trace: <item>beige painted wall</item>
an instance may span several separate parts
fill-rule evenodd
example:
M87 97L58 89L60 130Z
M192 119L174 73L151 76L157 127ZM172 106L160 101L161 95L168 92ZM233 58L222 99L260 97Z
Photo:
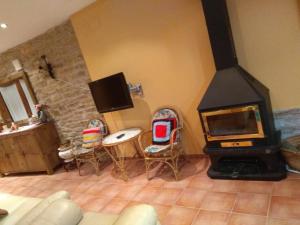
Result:
M300 13L299 0L227 0L235 43L240 64L262 82L270 89L273 106L274 110L300 107Z
M137 83L142 83L145 96L141 98L134 98L134 108L104 115L113 131L125 127L138 126L149 130L151 114L157 107L164 105L172 105L180 109L184 117L184 143L185 151L189 154L197 154L202 152L204 141L198 114L196 109L205 90L215 70L206 27L201 4L199 0L100 0L72 16L72 22L92 80L98 79L121 71L125 73L128 82Z

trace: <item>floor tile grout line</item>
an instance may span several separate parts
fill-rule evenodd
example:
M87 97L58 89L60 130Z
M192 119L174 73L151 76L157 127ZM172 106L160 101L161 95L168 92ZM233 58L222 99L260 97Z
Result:
M236 207L238 200L238 193L236 193L235 200L230 212L227 219L226 224L227 225L229 224L233 214L234 208Z
M200 208L199 208L193 219L191 224L189 225L194 225L194 223L195 223L197 219L199 214L200 214L201 210Z
M254 216L267 218L267 216L265 215L253 214L249 213L235 212L230 211L232 210L225 211L227 210L216 210L208 209L200 207L189 207L177 205L175 206L178 207L183 208L194 209L202 211L209 211L214 212L225 213L230 214L230 213L234 214L243 215ZM165 206L172 206L170 205L163 205ZM283 218L278 218L281 219ZM162 205L164 204L160 204Z
M272 186L272 190L270 196L269 197L269 201L267 213L266 225L270 224L269 223L270 214L272 199L275 187L275 183L273 182Z
M284 217L278 217L274 216L276 217L271 217L270 219L285 220L294 220L298 222L299 221L300 223L300 218L296 217L292 217L288 218Z
M210 192L221 193L236 194L257 194L266 195L270 195L270 193L253 192L247 192L239 191L233 192L217 191L211 191L206 189L196 188L190 188L192 189L196 189ZM290 196L281 196L284 197L292 197ZM275 194L274 196L276 196Z
M267 218L267 216L255 214L244 213L238 212L233 212L233 214L242 215L249 216L253 216Z

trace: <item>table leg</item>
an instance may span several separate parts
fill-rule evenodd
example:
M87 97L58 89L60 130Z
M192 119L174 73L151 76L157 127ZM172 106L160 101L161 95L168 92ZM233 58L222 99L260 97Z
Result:
M115 146L117 153L120 153L118 154L117 154L119 159L120 168L121 176L125 181L128 181L128 179L125 163L125 158L123 154L123 151L120 151L118 147L119 146Z
M114 166L115 168L120 170L121 176L123 180L128 181L127 170L126 172L125 163L125 159L123 155L122 151L119 150L117 146L114 146L110 148L112 149L108 149L105 147L106 152L107 152L113 161L114 162Z
M134 148L135 148L136 152L137 153L133 156L138 156L138 158L143 158L144 156L144 155L141 149L140 148L139 144L137 143L137 139L133 139L135 140L132 140Z

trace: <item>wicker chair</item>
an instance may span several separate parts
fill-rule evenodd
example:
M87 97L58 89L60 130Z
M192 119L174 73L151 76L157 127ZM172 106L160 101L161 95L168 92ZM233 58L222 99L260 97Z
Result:
M151 125L153 130L153 121L168 119L172 119L176 121L176 125L171 131L169 137L169 142L163 145L152 144L153 133L152 130L147 131L142 133L138 140L140 147L143 151L144 155L147 178L150 179L149 175L149 171L151 167L154 162L161 162L167 164L172 170L174 174L176 180L178 180L178 161L181 154L183 154L181 143L181 131L183 127L183 123L182 116L177 111L170 107L164 107L158 109L154 112Z
M99 142L96 146L90 147L84 147L83 144L82 137L81 140L75 139L72 140L73 150L73 154L75 157L75 159L79 174L81 176L80 168L83 163L89 163L93 166L95 170L97 175L99 175L100 171L99 167L100 163L100 161L106 159L104 158L108 158L106 153L103 148L101 142L99 145ZM103 137L107 135L108 133L106 124L101 120L99 119L94 119L89 121L87 127L88 129L92 128L96 128L98 127L100 128L101 140L99 141L102 141Z

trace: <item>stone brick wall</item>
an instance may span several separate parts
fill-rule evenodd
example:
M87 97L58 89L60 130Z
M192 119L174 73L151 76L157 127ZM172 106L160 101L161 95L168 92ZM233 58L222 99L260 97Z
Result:
M87 70L76 39L71 23L69 21L51 29L45 33L24 43L6 51L0 54L0 77L7 76L15 71L11 61L18 58L22 63L28 75L39 103L46 104L49 106L48 111L50 115L54 120L62 141L79 135L86 125L89 119L100 117L96 109L87 85L90 81ZM38 69L41 55L46 55L49 62L53 65L56 78L63 81L54 80Z
M282 139L297 135L300 135L300 108L295 108L293 109L277 111L274 114L276 128L282 132Z

